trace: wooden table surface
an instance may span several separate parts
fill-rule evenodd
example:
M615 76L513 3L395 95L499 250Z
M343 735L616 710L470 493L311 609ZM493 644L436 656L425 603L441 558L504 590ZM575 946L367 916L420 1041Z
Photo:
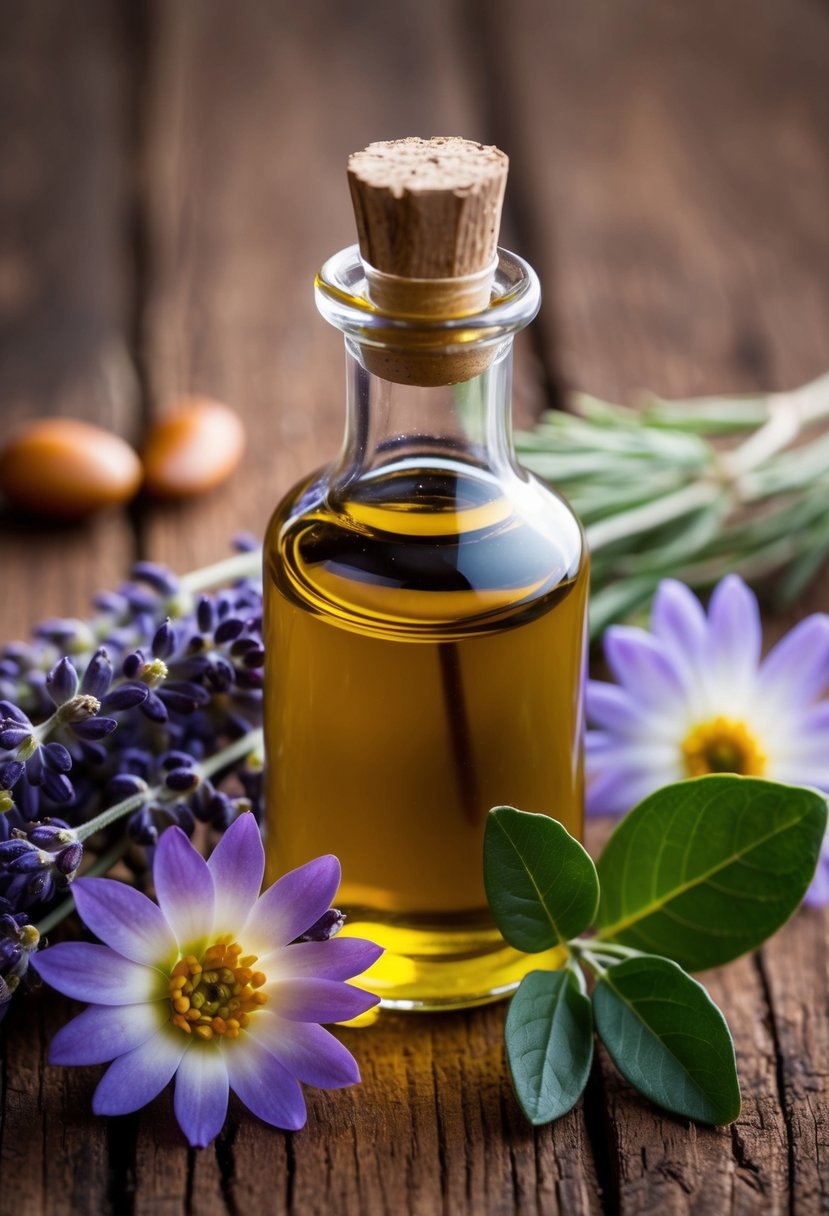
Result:
M187 570L225 555L233 532L261 532L272 505L299 474L335 452L344 416L341 340L313 312L311 277L323 257L355 239L343 169L347 153L376 138L452 133L501 144L513 160L503 240L538 267L545 292L543 312L521 350L517 405L525 420L573 386L630 402L642 385L667 395L786 388L829 367L829 4L824 0L540 0L431 2L235 0L4 0L0 8L0 398L3 429L28 416L63 412L99 421L136 441L148 419L177 393L203 391L236 405L252 439L241 471L215 495L185 508L139 507L74 529L48 529L0 517L0 636L9 641L49 614L83 614L92 591L116 584L138 554ZM662 1114L637 1098L602 1058L582 1103L555 1126L534 1130L524 1123L507 1083L501 1044L503 1006L456 1015L383 1018L374 1029L343 1033L363 1068L362 1088L309 1095L309 1126L296 1135L268 1129L234 1105L224 1133L209 1150L186 1150L166 1095L138 1115L104 1123L89 1113L98 1069L57 1069L44 1064L47 1040L68 1014L68 1005L42 993L19 1003L8 1020L0 1065L0 1210L20 1216L73 1213L221 1214L484 1213L809 1213L829 1210L829 965L826 915L803 911L762 951L706 978L734 1031L745 1109L734 1127L711 1131ZM798 604L798 614L829 605L827 578Z

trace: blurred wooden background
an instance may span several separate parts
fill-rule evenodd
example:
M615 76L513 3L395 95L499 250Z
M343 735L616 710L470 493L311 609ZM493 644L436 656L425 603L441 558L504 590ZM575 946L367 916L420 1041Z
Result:
M829 7L825 0L512 0L405 0L395 5L376 0L0 0L0 416L4 432L24 417L61 412L100 421L136 442L149 418L179 393L206 392L236 406L251 437L243 469L213 497L178 509L140 505L79 528L44 528L0 515L0 637L12 640L45 615L83 615L92 591L116 584L138 554L187 570L224 555L235 531L261 533L272 506L297 476L336 451L344 412L340 339L314 313L310 283L323 257L355 239L343 168L347 153L376 138L456 133L504 147L512 162L503 240L537 266L546 295L542 315L522 344L517 409L525 420L575 387L630 402L643 385L667 395L789 387L829 367ZM602 1061L583 1103L559 1125L534 1131L524 1124L509 1090L500 1045L503 1010L385 1021L346 1038L362 1063L365 1085L351 1092L309 1095L309 1127L292 1137L264 1127L237 1109L213 1149L188 1152L175 1126L168 1096L137 1116L102 1124L88 1112L97 1069L64 1071L44 1065L45 1046L68 1007L45 994L20 1003L8 1021L0 1059L0 1211L25 1216L72 1213L390 1213L809 1213L829 1210L829 989L825 915L804 912L759 954L710 977L710 987L735 1031L745 1111L731 1130L700 1129L652 1110ZM826 577L797 609L829 608Z

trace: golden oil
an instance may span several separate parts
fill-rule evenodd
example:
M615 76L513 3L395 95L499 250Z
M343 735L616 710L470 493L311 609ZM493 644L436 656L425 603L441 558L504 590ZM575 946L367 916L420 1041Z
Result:
M271 878L324 852L338 855L344 875L337 903L348 914L344 933L371 938L385 947L385 953L361 981L396 1008L450 1008L479 1003L511 990L526 971L561 959L521 955L505 945L488 914L482 879L482 841L487 810L501 803L552 815L578 837L582 832L581 720L587 569L579 528L566 504L528 476L500 475L462 459L411 456L388 462L334 492L327 472L303 481L276 510L266 540L266 725L268 745L268 857Z

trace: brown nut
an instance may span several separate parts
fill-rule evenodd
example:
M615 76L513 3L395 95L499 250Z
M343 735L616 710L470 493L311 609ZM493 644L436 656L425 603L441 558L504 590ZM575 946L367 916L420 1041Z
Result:
M143 454L146 492L156 496L170 498L181 498L210 491L227 479L239 463L245 446L245 433L243 425L235 412L221 403L207 398L184 398L152 425L147 433Z
M134 450L117 435L81 420L65 417L48 417L33 420L21 427L0 452L0 489L12 505L43 516L78 519L103 508L124 503L132 497L140 485L142 474L141 464Z

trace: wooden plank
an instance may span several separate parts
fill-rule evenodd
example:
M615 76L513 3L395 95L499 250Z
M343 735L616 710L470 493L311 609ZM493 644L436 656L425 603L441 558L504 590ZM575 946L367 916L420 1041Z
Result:
M772 1015L771 1028L775 1040L778 1072L777 1081L784 1111L791 1176L790 1185L792 1209L798 1212L825 1212L829 1207L829 1020L829 911L805 909L762 949L759 971L766 987Z
M87 418L132 437L138 420L137 403L124 340L129 264L122 241L127 210L122 122L125 102L120 30L114 9L103 0L69 6L57 0L33 0L26 4L5 6L0 44L0 117L3 166L0 176L0 406L4 431L25 418L54 413ZM106 1126L91 1114L90 1097L95 1070L56 1069L45 1065L46 1044L70 1014L70 1004L45 992L39 997L19 998L4 1030L0 1074L0 1209L30 1216L67 1212L96 1213L107 1209L110 1159ZM0 611L0 639L26 638L33 623L49 616L87 615L91 593L119 581L133 557L132 528L123 512L77 527L58 527L28 523L4 513L0 518L0 567L4 574Z
M646 0L540 3L521 0L506 13L493 5L480 10L490 17L488 34L502 64L501 122L526 213L526 241L547 288L547 305L540 318L560 376L572 387L629 400L644 386L669 395L788 387L825 369L829 301L829 232L824 221L829 187L826 147L829 105L825 84L829 50L829 12L811 0L738 0L724 7L711 0L688 5L658 5Z
M505 83L501 122L524 207L525 244L548 292L540 323L545 361L552 377L567 386L630 401L643 385L669 395L786 387L824 370L829 309L829 234L823 219L829 206L829 173L824 152L829 132L829 9L808 2L666 5L560 0L548 5L519 0L508 16L486 5L485 44L500 51ZM822 1024L826 998L823 980L806 989L802 977L815 967L801 917L787 935L789 967L783 968L778 942L765 951L766 971L747 959L710 977L710 988L733 1028L744 1093L744 1113L730 1133L697 1128L660 1115L634 1098L605 1059L602 1071L607 1139L604 1173L612 1178L620 1212L788 1211L791 1187L804 1187L804 1211L816 1211L819 1192L812 1138L823 1136L827 1109L824 1045L805 1041L804 1026ZM814 603L826 604L825 582ZM783 1004L786 975L793 995Z

